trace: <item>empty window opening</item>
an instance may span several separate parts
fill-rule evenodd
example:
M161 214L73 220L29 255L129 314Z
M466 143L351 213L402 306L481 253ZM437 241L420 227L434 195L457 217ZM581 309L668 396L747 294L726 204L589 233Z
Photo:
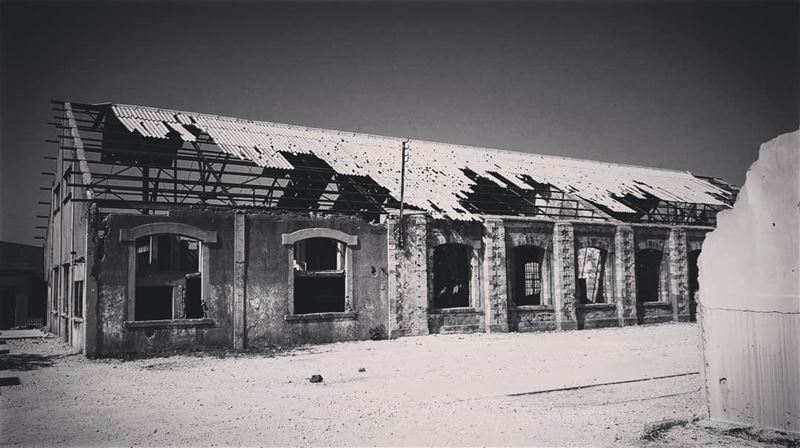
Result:
M60 287L60 275L58 266L52 269L52 284L50 292L51 296L51 308L53 312L58 312L58 306Z
M699 289L699 280L698 259L701 252L700 250L695 250L688 253L688 267L689 299L689 307L690 321L696 321L697 296Z
M471 248L465 245L455 244L444 244L434 248L434 265L433 274L434 296L434 308L469 307L469 293Z
M166 320L178 318L201 318L205 316L205 307L202 300L201 275L200 271L202 247L200 241L179 235L161 234L136 239L136 279L135 302L135 321L154 320Z
M543 295L543 268L544 250L540 248L532 246L522 246L514 249L515 273L514 301L516 305L520 306L531 305L540 305L544 304Z
M699 288L699 278L698 259L701 252L700 250L690 251L689 256L688 270L689 272L689 294L692 301L696 300L696 295Z
M74 282L73 299L73 317L83 318L83 314L84 280L78 280Z
M311 238L294 243L294 314L303 314L329 312L345 312L345 280L346 276L345 267L345 244L330 238Z
M69 282L70 265L65 263L62 267L62 272L63 276L61 284L63 289L61 299L61 307L62 317L66 317L68 312L70 292L70 280Z
M661 300L662 290L662 268L666 266L662 261L663 255L662 251L655 249L642 249L636 255L636 273L637 299L641 302L655 302Z
M581 303L606 303L606 298L605 286L606 278L607 251L594 247L587 247L578 249L576 260L577 266L577 294L578 298Z

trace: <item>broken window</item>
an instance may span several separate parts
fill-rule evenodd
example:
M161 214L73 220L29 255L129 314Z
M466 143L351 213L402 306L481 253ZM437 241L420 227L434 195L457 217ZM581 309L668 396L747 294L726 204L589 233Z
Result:
M699 289L699 280L698 259L701 252L700 250L695 250L690 252L689 251L688 260L689 304L690 321L696 321L697 294Z
M606 293L605 289L606 275L607 252L602 249L594 247L585 247L579 249L576 256L577 270L577 295L580 303L606 303Z
M345 311L345 280L346 276L345 265L345 244L334 239L317 237L299 241L294 244L294 314L302 314Z
M638 301L643 302L652 302L661 301L663 293L662 282L662 270L666 267L666 263L662 263L663 252L656 249L643 249L636 253L636 274L637 296Z
M73 317L83 318L83 292L84 280L77 280L74 282L73 297Z
M135 302L135 320L139 321L181 318L201 318L205 315L202 297L200 265L202 246L199 240L177 235L160 234L138 238L136 242L136 279Z
M444 308L469 307L470 260L472 249L468 246L459 244L444 244L434 248L433 284L434 288L434 308L440 309Z
M63 276L62 281L62 287L61 308L62 316L66 317L68 312L69 302L70 283L69 281L70 265L65 263L62 267L62 272Z
M543 291L543 278L544 250L535 246L521 246L514 249L514 262L515 266L514 277L514 301L517 306L534 305L540 305L544 304Z
M694 302L696 294L699 289L699 278L698 261L701 250L695 250L690 252L689 253L689 261L688 265L689 277L689 291L690 299Z

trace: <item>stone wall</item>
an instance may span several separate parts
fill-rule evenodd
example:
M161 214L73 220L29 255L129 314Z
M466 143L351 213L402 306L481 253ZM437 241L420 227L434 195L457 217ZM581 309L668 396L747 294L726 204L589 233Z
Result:
M424 215L418 214L404 217L402 225L392 216L387 222L388 272L388 289L389 293L391 333L391 337L395 337L428 334L428 218Z

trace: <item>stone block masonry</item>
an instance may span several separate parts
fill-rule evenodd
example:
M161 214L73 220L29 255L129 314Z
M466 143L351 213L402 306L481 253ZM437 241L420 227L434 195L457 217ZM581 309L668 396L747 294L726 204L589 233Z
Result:
M687 240L686 230L679 228L671 228L669 236L668 243L669 283L669 289L673 312L673 320L689 320L688 286L688 263Z
M509 328L508 323L508 298L506 268L505 228L502 220L486 220L484 224L485 230L483 239L484 251L483 273L484 279L485 326L487 332L507 332Z
M615 282L617 313L620 326L635 324L637 320L636 311L636 290L635 267L635 249L633 229L629 226L620 225L616 228L615 239Z
M402 229L397 219L387 220L388 231L389 293L390 336L393 337L428 334L428 277L427 246L428 218L422 214L403 217ZM403 240L400 239L400 232L404 232Z
M556 325L559 330L576 329L577 325L575 306L575 264L574 233L573 224L566 222L557 222L554 227L553 240L554 245L553 256L553 273L554 285L553 304L555 311Z

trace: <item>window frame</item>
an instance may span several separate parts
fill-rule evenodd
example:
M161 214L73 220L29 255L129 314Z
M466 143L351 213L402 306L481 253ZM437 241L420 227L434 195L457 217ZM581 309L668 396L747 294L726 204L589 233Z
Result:
M476 241L472 242L457 241L444 241L438 244L433 245L429 248L428 267L428 306L430 311L436 313L458 312L458 310L481 310L481 283L482 262L480 259L479 252L481 248L481 242ZM436 306L435 275L435 265L436 249L446 245L461 246L467 248L468 260L467 258L468 276L468 304L463 307L458 307L440 308Z
M552 278L551 280L552 263L549 250L545 247L535 244L519 244L510 248L510 278L510 295L513 306L520 309L531 309L552 308ZM519 297L520 292L524 295L524 269L522 273L522 279L518 278L520 274L518 270L521 251L535 251L539 256L538 265L539 263L540 280L539 304L519 304ZM518 290L522 284L522 291Z
M575 252L575 295L576 303L580 305L603 305L615 303L614 288L614 261L612 257L613 253L608 250L608 248L598 245L589 244L579 246ZM579 251L598 250L599 259L603 262L598 264L599 270L602 274L600 285L602 286L603 298L602 302L597 302L597 288L593 297L589 297L587 284L585 303L578 286L580 278L587 278L580 276L581 270L579 263Z
M126 327L134 327L150 325L159 325L172 322L207 322L208 318L192 319L175 318L175 306L173 298L171 319L150 320L140 321L135 320L136 300L136 272L137 252L136 241L140 238L164 234L182 236L198 240L198 266L201 277L201 301L206 300L209 289L210 255L207 245L217 243L217 232L204 230L187 224L172 222L158 222L141 225L130 229L120 229L120 241L128 246L128 275L126 315L124 319Z
M358 246L358 237L335 229L315 227L299 230L281 235L282 244L287 248L288 283L287 308L288 313L285 317L286 321L320 320L321 318L334 319L355 317L353 294L353 249ZM313 238L325 238L333 240L344 245L344 281L345 287L343 312L326 312L295 314L295 243Z
M639 248L635 254L635 258L634 271L636 279L636 288L635 295L636 303L645 306L671 305L669 269L669 252L663 248L646 246ZM641 256L642 252L659 253L660 255L658 263L658 268L655 277L658 283L655 287L657 293L655 300L645 300L640 294L642 288L640 270Z

